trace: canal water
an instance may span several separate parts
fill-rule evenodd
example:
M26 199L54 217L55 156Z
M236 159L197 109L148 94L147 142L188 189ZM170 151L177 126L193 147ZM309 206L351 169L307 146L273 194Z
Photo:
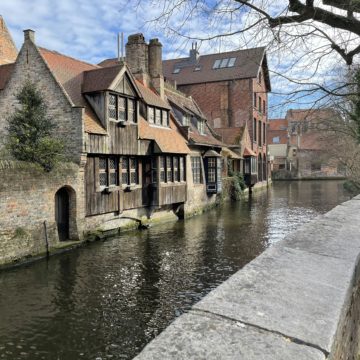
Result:
M184 221L162 224L141 232L129 232L107 241L94 243L86 247L25 266L0 272L0 359L62 360L95 359L131 359L153 338L183 312L272 244L302 224L327 211L351 197L343 189L341 181L307 181L303 182L277 182L267 191L255 194L247 201L226 204L207 213Z

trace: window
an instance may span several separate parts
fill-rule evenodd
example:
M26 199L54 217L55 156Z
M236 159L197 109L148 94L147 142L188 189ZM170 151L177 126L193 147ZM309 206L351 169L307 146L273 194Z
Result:
M253 95L253 107L256 108L257 98L257 96L255 92Z
M118 162L117 158L113 157L100 157L99 160L99 184L100 188L105 188L111 186L117 186L118 184Z
M151 179L152 183L157 183L157 159L156 157L152 157L151 162Z
M186 114L184 114L182 118L182 125L185 126L189 126L190 122L190 116Z
M279 144L280 142L280 138L278 135L277 137L273 137L272 140L273 143L275 144Z
M194 71L200 71L201 69L201 65L196 65L194 69Z
M173 173L172 162L172 158L171 156L167 156L166 159L166 178L167 182L172 182L173 180Z
M166 182L165 173L165 158L164 156L160 156L160 182Z
M134 157L122 157L122 185L126 186L138 184L139 183L138 172L138 159Z
M185 181L185 159L184 157L180 157L180 181Z
M264 122L263 125L263 143L265 144L267 142L266 139L266 126Z
M173 160L173 181L177 181L181 180L179 178L179 159L178 157L174 157Z
M261 114L261 109L262 111L261 107L262 103L261 105L261 98L259 95L258 104L258 110Z
M235 63L236 59L237 58L230 58L229 60L228 67L233 67Z
M136 100L114 94L109 94L108 105L108 115L110 119L117 121L129 121L135 123L137 122Z
M181 69L179 68L174 68L173 73L174 74L178 74L179 73Z
M253 126L253 142L256 142L257 140L257 121L254 117Z
M208 182L216 182L216 178L217 162L215 157L213 158L208 158L207 162L208 166Z
M261 81L262 75L260 70L258 77L258 81L260 85L261 83Z
M157 108L155 108L155 124L157 125L161 125L161 110Z
M262 144L262 124L260 120L258 123L258 143L260 147Z
M166 110L162 110L162 125L165 126L169 126L169 112Z
M213 69L216 69L229 67L233 67L235 63L236 59L237 58L225 58L221 59L216 59L213 65Z
M266 103L264 99L263 102L263 113L266 114Z
M155 122L155 108L153 107L148 107L148 122L152 124Z
M201 157L191 157L192 172L193 178L193 182L194 184L198 184L202 183L201 170Z
M257 173L257 159L255 157L251 157L251 173Z
M215 69L219 68L221 61L222 60L219 59L215 60L213 67L213 69Z
M203 120L198 120L197 123L197 127L199 131L200 134L204 134L205 129L205 125Z
M220 68L224 68L227 67L228 61L230 59L226 58L224 59L222 59L220 64Z

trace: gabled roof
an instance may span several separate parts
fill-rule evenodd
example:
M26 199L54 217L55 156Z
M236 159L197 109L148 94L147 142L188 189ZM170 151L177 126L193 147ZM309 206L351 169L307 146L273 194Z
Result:
M270 91L270 83L269 76L267 72L267 65L265 49L264 47L255 48L207 55L200 55L196 62L190 62L188 58L184 58L168 60L163 60L163 69L164 75L167 79L171 79L176 81L178 85L182 85L230 80L252 78L257 78L260 70L261 66L265 66L265 77L268 88ZM226 58L236 58L234 65L235 66L213 69L214 61ZM179 73L174 73L175 67L180 69ZM194 71L197 66L201 70Z
M170 117L170 127L168 128L157 126L150 125L144 118L140 117L138 127L139 125L139 138L142 139L151 140L155 141L161 152L166 153L172 153L185 154L190 153L190 150L186 144L186 142L182 135L178 132L176 126Z
M7 83L10 78L15 65L15 63L10 63L12 64L8 64L0 65L0 90L3 90L5 87Z
M116 87L121 80L125 77L126 82L131 89L130 92L134 91L137 95L141 97L141 94L136 82L125 63L120 64L118 63L114 66L103 68L98 68L84 72L84 76L82 88L83 93L88 93L107 90L112 90L116 91Z
M214 130L222 136L222 138L223 142L228 145L239 145L242 138L244 132L245 126L241 126L243 127L233 128L217 128Z
M13 63L16 59L18 54L15 44L12 38L10 33L7 28L4 20L2 16L0 14L0 65Z
M85 99L82 94L82 85L84 73L86 71L98 69L98 66L87 63L45 48L39 48L40 55L42 56L49 68L72 102L76 106L85 107L85 119L84 123L86 132L101 134L106 134L106 130L102 126L97 117Z
M154 91L146 87L138 80L136 80L136 83L143 99L147 105L155 106L169 110L171 109L168 103L166 102Z
M168 101L178 107L182 109L185 113L190 113L203 119L206 119L206 117L202 112L200 108L192 97L189 97L182 93L174 89L165 88L165 93Z
M207 123L206 118L193 98L189 97L177 90L166 87L165 90L165 94L167 98L171 105L176 107L180 112L193 115L194 116L205 122L204 133L200 133L196 126L190 122L188 134L190 144L199 145L222 147L222 142L217 139L213 136L213 131ZM176 118L176 115L173 111L173 115L175 120L179 126L182 126L181 120Z

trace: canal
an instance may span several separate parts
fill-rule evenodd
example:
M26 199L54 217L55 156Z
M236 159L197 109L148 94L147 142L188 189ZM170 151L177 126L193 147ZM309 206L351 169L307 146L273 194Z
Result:
M303 182L279 182L267 191L255 194L247 201L226 204L207 213L184 221L162 224L140 232L129 232L107 241L94 243L86 247L25 266L0 272L0 359L52 359L56 360L99 359L131 359L175 318L272 244L302 224L327 211L351 197L343 189L341 181L307 181Z

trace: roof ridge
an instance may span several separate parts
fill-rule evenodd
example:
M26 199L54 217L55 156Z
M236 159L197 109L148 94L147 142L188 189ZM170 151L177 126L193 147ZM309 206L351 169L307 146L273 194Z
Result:
M265 51L266 47L264 46L257 46L259 47L254 47L245 49L231 50L222 52L206 54L201 54L200 53L199 58L209 56L220 55L237 52L253 50L262 49L264 49ZM190 57L184 57L180 58L176 58L164 60L162 61L166 61L183 60L187 59Z
M78 59L68 55L66 55L55 50L51 50L43 47L38 46L39 50L44 50L48 52L53 53L53 54L62 56L75 61L80 62L87 65L93 66L95 69L102 68L102 67L95 64L92 64L88 62Z

